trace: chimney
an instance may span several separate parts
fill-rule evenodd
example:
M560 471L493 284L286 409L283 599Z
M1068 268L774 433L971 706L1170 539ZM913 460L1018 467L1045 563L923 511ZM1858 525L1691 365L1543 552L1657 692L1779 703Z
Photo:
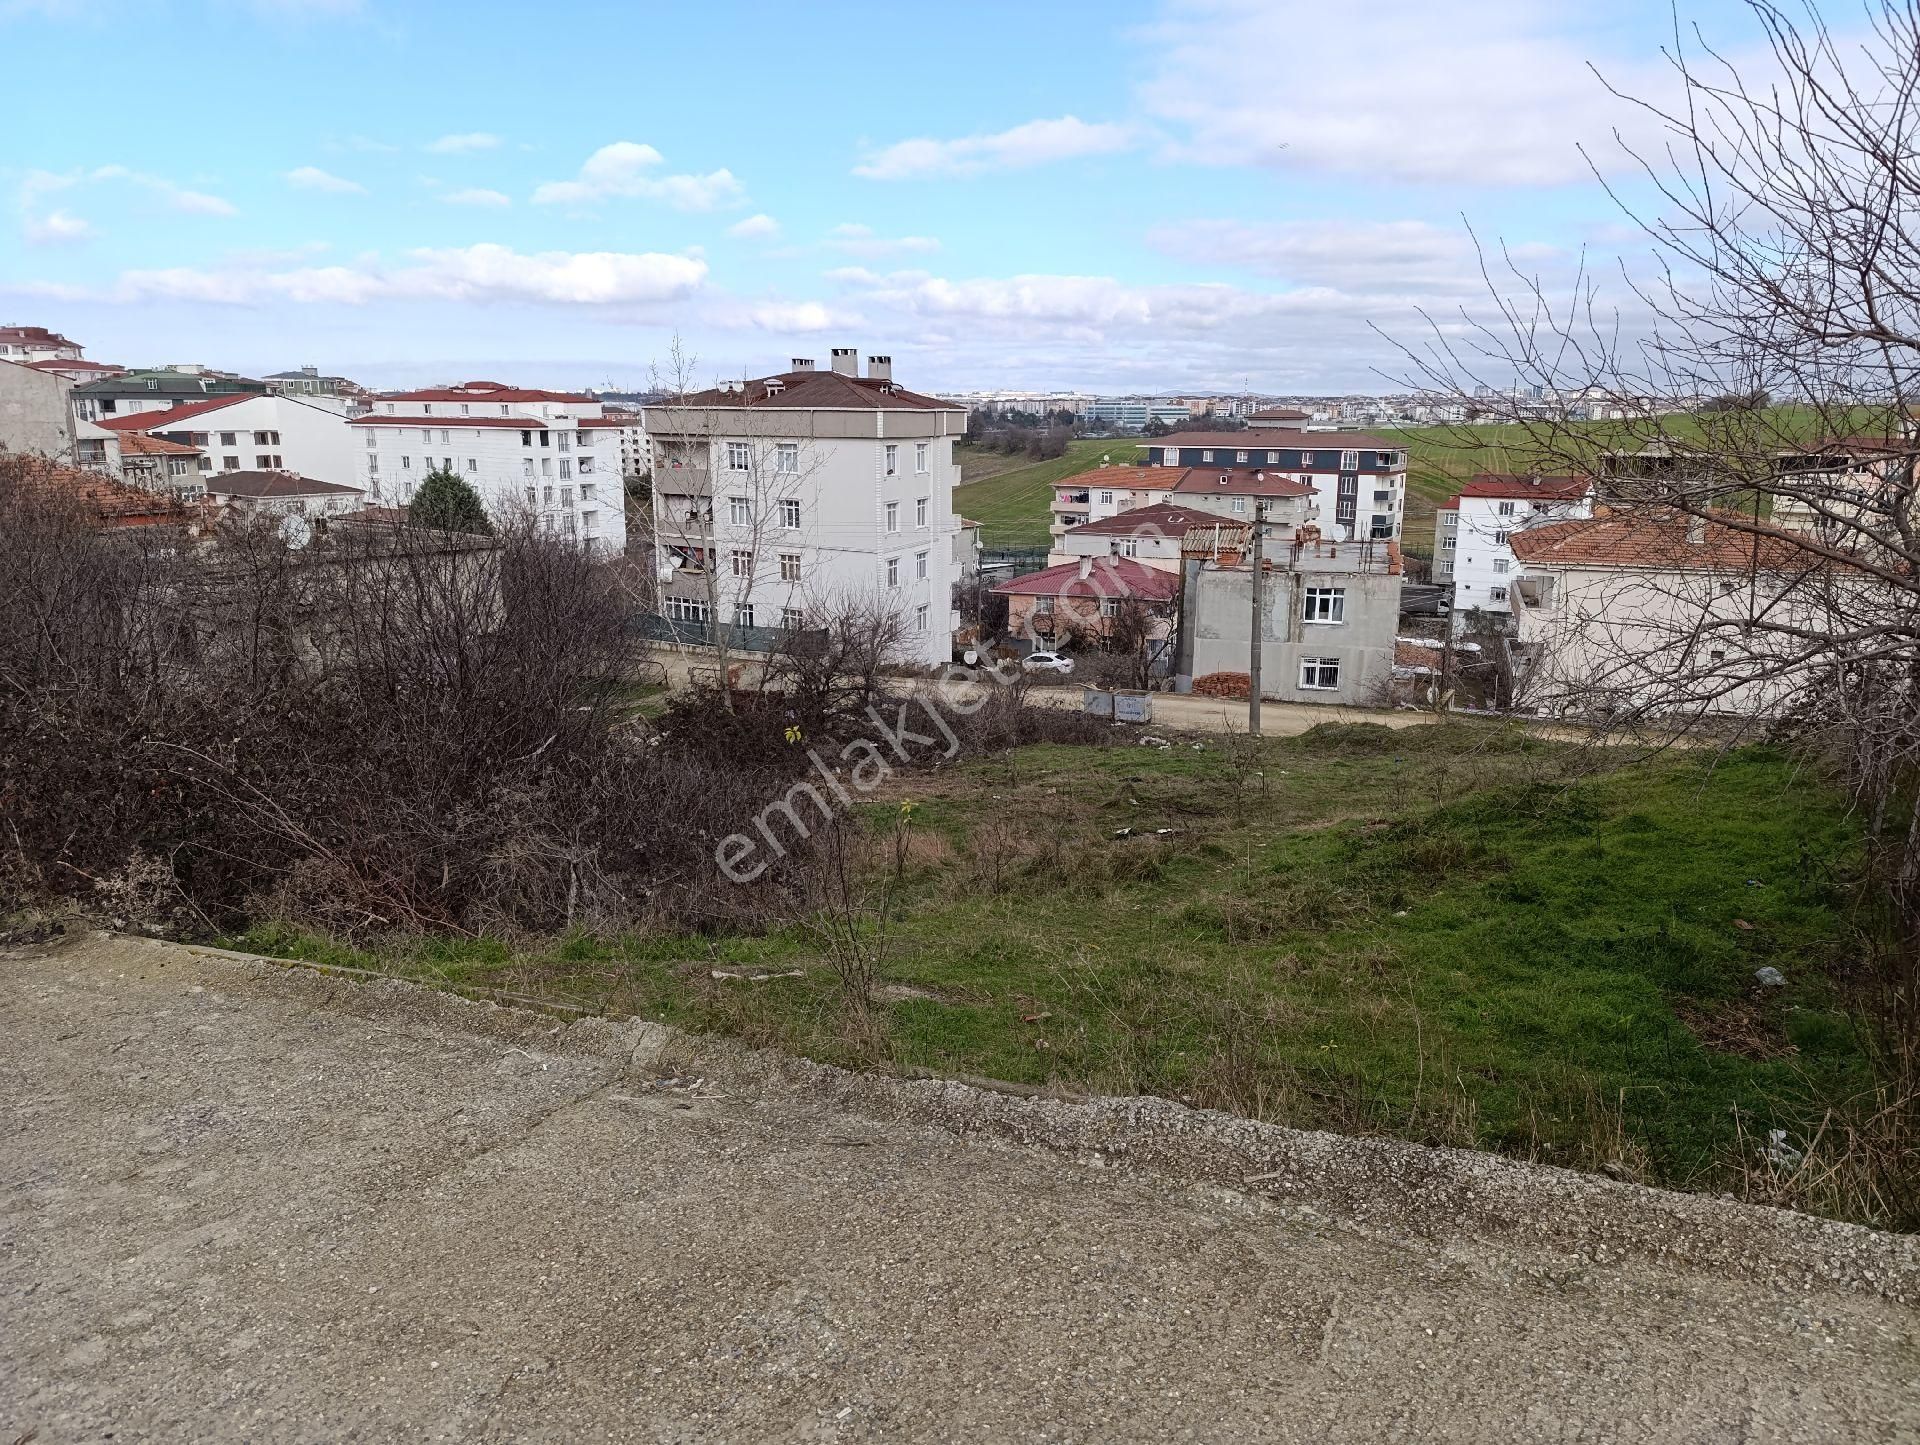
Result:
M790 368L791 372L811 372L815 370L815 361L811 358L796 357L791 359Z
M1688 545L1696 546L1704 544L1706 538L1706 518L1690 515L1686 519L1685 540Z
M834 347L831 353L831 369L834 374L849 377L858 377L858 353L856 348L848 347Z
M892 381L890 356L877 356L869 355L868 360L868 378L883 381Z
M1090 555L1083 555L1079 560L1078 579L1084 581L1090 580L1093 560Z

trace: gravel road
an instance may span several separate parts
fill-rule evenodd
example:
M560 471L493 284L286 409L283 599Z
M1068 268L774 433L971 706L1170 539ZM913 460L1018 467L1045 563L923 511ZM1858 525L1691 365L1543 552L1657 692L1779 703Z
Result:
M578 1023L144 941L96 935L0 958L0 1075L9 1105L0 1128L0 1441L740 1440L1887 1441L1920 1439L1919 1257L1909 1240L1467 1155L1280 1131L1143 1101L1064 1102L845 1075L633 1024Z

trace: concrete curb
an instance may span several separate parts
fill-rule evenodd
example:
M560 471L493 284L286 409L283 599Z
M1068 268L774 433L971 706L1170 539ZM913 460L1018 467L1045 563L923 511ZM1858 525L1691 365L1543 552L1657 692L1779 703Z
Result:
M90 939L142 943L163 964L169 955L212 966L232 993L263 992L352 1016L455 1030L534 1050L607 1059L624 1068L648 1068L667 1056L737 1090L798 1096L870 1119L925 1126L959 1138L1051 1152L1097 1167L1124 1166L1322 1212L1335 1223L1426 1239L1532 1244L1579 1262L1607 1265L1632 1259L1689 1266L1800 1291L1837 1287L1920 1306L1920 1237L1887 1233L1776 1209L1644 1187L1475 1152L1285 1128L1149 1097L1068 1099L1017 1096L960 1082L856 1073L642 1020L615 1020L478 1000L364 972L110 934L91 934L48 949L84 956Z

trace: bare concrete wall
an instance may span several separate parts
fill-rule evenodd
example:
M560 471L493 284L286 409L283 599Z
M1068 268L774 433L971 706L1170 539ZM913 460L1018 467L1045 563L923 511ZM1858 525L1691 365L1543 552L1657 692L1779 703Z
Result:
M71 462L75 451L74 425L70 397L73 383L67 378L9 362L0 362L0 449L38 454Z

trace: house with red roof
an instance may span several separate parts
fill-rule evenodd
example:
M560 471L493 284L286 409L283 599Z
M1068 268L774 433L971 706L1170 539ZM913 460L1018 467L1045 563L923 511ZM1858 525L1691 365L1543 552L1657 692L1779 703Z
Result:
M1075 563L1082 558L1120 557L1134 559L1151 568L1177 573L1181 570L1185 540L1192 534L1222 521L1214 512L1180 502L1162 502L1136 508L1073 528L1058 539L1048 560L1051 566ZM1244 540L1237 543L1237 548L1244 551Z
M235 391L184 399L167 408L120 412L81 423L84 437L144 435L194 449L196 456L194 485L204 489L217 474L245 471L286 471L348 486L354 480L354 451L346 417L331 407L295 397L256 391Z
M1008 600L1008 633L1043 647L1060 647L1105 636L1125 602L1136 601L1145 606L1156 620L1155 636L1167 636L1181 588L1180 575L1128 557L1111 555L1102 557L1086 556L997 584L992 591Z
M1317 495L1319 511L1317 522L1327 536L1347 540L1384 540L1401 536L1406 490L1407 451L1402 441L1369 433L1301 430L1282 425L1264 425L1237 431L1182 431L1140 442L1147 465L1169 469L1263 473L1269 480L1283 475Z
M1511 540L1519 531L1545 523L1591 517L1594 508L1595 486L1589 476L1504 473L1478 473L1436 511L1433 581L1453 587L1453 620L1457 630L1476 614L1496 628L1510 628L1513 614L1511 585L1516 566Z
M1120 513L1166 501L1177 475L1142 465L1107 465L1103 465L1055 484L1050 531L1057 551L1062 537L1073 528L1086 523L1108 519Z

